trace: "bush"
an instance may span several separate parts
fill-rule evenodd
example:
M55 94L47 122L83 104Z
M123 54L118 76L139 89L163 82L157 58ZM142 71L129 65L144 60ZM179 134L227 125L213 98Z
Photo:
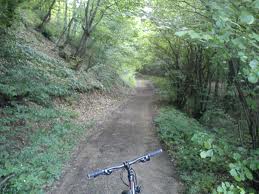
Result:
M116 69L108 65L99 64L101 65L96 65L89 69L88 72L88 73L92 73L95 77L95 79L101 83L102 87L102 89L109 92L112 91L113 88L120 87L125 85L125 82L121 79L119 74L118 74Z
M214 128L215 129L223 128L227 130L236 130L237 132L237 126L234 119L232 118L222 110L220 109L210 109L205 112L200 119L200 122L209 128L212 129Z
M167 77L151 76L144 76L148 79L152 81L155 87L157 92L159 95L161 99L159 100L163 101L167 101L172 102L175 100L175 92L174 87L170 81Z

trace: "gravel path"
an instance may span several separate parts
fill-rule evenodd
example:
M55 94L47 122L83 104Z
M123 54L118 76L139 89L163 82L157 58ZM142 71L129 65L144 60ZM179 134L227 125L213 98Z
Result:
M60 181L50 193L57 194L75 193L78 194L119 194L126 187L120 182L119 173L114 173L109 176L99 177L93 180L88 180L85 175L95 169L117 164L122 161L134 158L145 153L155 150L161 147L153 126L152 121L154 114L152 103L154 99L153 87L148 81L140 80L137 83L136 94L120 107L106 120L99 126L97 131L79 145L78 152L73 161L71 166ZM169 158L166 153L162 153L161 155L144 164L135 165L135 169L138 176L138 180L143 189L143 194L176 194L180 188L180 184L174 179L174 168L171 163Z

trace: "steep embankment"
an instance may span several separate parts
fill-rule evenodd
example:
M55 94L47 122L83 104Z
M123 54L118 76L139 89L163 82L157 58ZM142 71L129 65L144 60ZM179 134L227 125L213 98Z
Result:
M93 120L97 118L96 115L104 115L107 111L120 102L121 98L115 97L119 95L103 95L110 91L118 90L123 84L115 70L109 67L105 67L100 65L95 66L87 71L78 72L73 69L74 63L72 60L68 62L59 57L57 51L53 50L55 45L41 34L32 29L25 28L22 24L18 24L15 31L3 32L0 38L1 45L0 52L0 75L0 124L0 192L6 193L41 192L42 188L50 184L60 175L62 167L65 161L69 159L71 151L91 125Z

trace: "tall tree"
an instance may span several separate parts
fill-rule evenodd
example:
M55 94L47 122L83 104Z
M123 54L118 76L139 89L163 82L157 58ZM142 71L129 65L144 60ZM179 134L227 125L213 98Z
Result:
M64 10L64 30L67 26L68 14L68 4L67 0L64 0L65 7Z
M41 31L43 31L43 29L46 23L48 23L50 21L51 17L52 10L56 2L56 0L52 0L51 4L50 5L47 13L44 17L41 24L38 26L38 30Z
M112 3L106 0L88 0L85 8L84 17L84 21L82 26L83 30L82 36L81 37L80 42L76 51L75 55L78 56L82 57L85 53L86 51L87 43L92 33L96 27L101 21L102 20L105 13L108 9L114 5L114 3Z

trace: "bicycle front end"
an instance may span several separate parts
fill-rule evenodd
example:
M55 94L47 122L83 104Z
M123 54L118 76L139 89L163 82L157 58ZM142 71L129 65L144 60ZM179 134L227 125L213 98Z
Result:
M114 166L98 170L88 174L88 178L91 179L91 178L95 178L101 175L109 175L116 171L121 170L122 170L121 177L120 177L122 181L129 189L122 192L122 194L136 194L141 193L141 188L138 184L137 182L137 178L136 173L132 167L133 164L142 163L146 163L144 162L150 161L150 158L155 156L162 152L162 149L160 149L153 152L151 152L135 159L123 162L121 165ZM127 171L127 175L128 183L126 183L123 179L123 171Z

